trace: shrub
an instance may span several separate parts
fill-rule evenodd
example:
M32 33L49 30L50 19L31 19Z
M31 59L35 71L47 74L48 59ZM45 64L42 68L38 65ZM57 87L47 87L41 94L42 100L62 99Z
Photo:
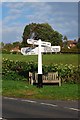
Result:
M71 78L72 82L76 83L80 83L80 64L79 66L74 69L73 70L72 80Z
M3 49L2 52L2 54L10 54L10 51L9 51L5 49Z
M69 49L70 48L64 47L66 48L62 48L61 53L70 53L68 54L72 53L75 54L79 54L80 53L80 49L76 48L78 47L73 47Z
M8 80L6 79L11 79L12 77L12 80L22 80L27 79L28 81L28 74L30 70L32 72L36 70L37 72L37 65L32 62L28 62L27 64L27 62L15 61L7 59L4 59L3 57L2 64L2 78Z
M28 74L30 71L33 72L37 72L38 68L38 65L35 63L31 61L32 62L27 62L15 61L7 59L3 59L2 62L2 78L8 80L6 79L19 80L25 80L27 79L28 81ZM48 72L57 72L58 70L59 75L62 80L62 82L76 83L80 83L80 66L74 66L70 64L71 65L65 64L67 65L59 64L60 65L56 64L52 64L50 65L43 65L42 67L43 71L43 75L44 74Z
M18 80L26 81L27 79L22 76L18 75L19 74L14 71L6 71L8 72L4 74L6 75L3 74L2 79L7 80L15 80L20 81Z

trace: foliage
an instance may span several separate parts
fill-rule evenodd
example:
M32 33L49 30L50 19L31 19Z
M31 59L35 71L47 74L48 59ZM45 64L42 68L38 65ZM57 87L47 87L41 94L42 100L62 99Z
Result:
M63 45L64 47L68 47L67 44L68 44L68 40L67 36L64 36L63 41Z
M10 54L10 51L11 49L17 47L18 45L20 49L21 45L21 43L20 42L16 42L4 44L2 41L0 44L1 45L2 53L5 54L3 53L8 54Z
M28 81L28 75L29 71L34 72L34 71L37 72L38 68L36 63L31 61L32 62L29 62L15 61L7 59L3 59L2 64L2 75L3 79L11 79L12 76L12 80L22 80L27 79ZM54 72L58 71L60 78L61 76L62 82L76 83L80 83L80 76L79 78L80 74L80 68L79 64L78 66L73 66L71 63L70 65L66 64L67 65L59 64L61 65L55 64L52 64L48 65L43 65L43 74L47 73L48 72Z
M32 63L34 62L32 62L26 63L28 62L15 61L7 59L3 59L2 64L2 75L3 79L7 79L5 80L10 79L11 79L12 76L12 80L26 80L24 79L28 80L28 72L30 71L34 71L34 68L36 71L36 65Z
M62 39L67 41L68 40L67 36L63 36L65 37Z
M77 48L80 49L80 38L78 38Z
M16 41L18 42L13 42L12 46L15 47L20 45L20 42Z
M80 53L80 49L76 48L78 47L73 47L69 49L68 47L64 47L63 49L62 47L61 53L70 53L68 54L73 53L73 54L76 53Z
M4 47L4 43L2 42L0 42L0 48L3 48Z
M3 50L10 51L12 47L12 44L10 43L8 43L4 45Z
M2 49L2 54L10 54L10 51L5 49Z
M76 83L80 83L80 64L77 68L73 69L73 71L72 82Z
M18 75L18 73L14 71L8 71L4 74L3 79L6 80L11 80L18 81L23 80L21 81L26 81L27 79L22 76Z
M62 35L58 32L53 30L51 26L47 23L38 24L34 23L28 25L26 25L24 29L23 36L23 40L22 45L23 43L25 47L27 43L27 39L31 37L30 36L33 34L31 33L35 33L34 39L38 40L39 39L43 40L41 41L46 41L51 42L52 45L60 45L62 42Z

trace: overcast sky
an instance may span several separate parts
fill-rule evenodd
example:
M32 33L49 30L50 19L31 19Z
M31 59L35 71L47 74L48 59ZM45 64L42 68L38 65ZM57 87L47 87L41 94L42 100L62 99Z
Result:
M65 35L69 38L67 39L73 40L77 38L78 34L78 3L76 2L2 2L2 41L6 43L8 43L22 40L22 36L23 32L25 26L33 22L34 23L49 23L52 27L55 30L59 32L64 36ZM1 23L1 15L0 17L0 25ZM8 0L3 0L6 1ZM19 1L21 0L16 0ZM40 0L35 0L38 1ZM24 0L26 1L28 0ZM1 7L1 3L0 5Z

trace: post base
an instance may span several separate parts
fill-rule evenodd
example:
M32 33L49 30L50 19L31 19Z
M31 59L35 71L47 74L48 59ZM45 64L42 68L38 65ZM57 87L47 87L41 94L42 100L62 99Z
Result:
M40 88L42 88L43 87L42 82L42 74L38 74L38 83L37 87Z

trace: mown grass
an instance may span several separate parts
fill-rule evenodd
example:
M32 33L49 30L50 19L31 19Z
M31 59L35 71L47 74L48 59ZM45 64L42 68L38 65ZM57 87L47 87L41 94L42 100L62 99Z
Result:
M28 83L20 81L14 81L10 80L4 81L3 79L2 86L2 94L3 96L14 97L24 98L35 99L45 99L60 100L76 100L80 99L79 90L78 92L78 87L80 87L80 85L74 84L64 84L60 87L56 85L55 87L55 85L49 86L43 86L43 88L38 88L35 86L29 85Z
M76 65L77 66L79 61L78 60L78 59L80 55L76 54L46 54L44 55L43 56L43 64L69 64ZM28 56L13 54L4 54L3 53L2 58L4 58L12 60L25 61L30 62L28 61L33 61L37 63L38 59L37 61L38 57L37 55L26 55Z

